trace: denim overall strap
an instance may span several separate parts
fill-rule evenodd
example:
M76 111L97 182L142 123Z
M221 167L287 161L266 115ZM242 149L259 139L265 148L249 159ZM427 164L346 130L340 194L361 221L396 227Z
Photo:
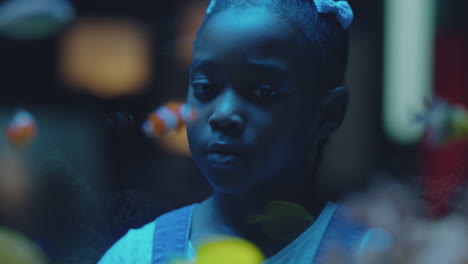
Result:
M184 256L187 250L192 213L196 204L192 204L175 210L162 215L155 220L155 226L153 242L152 264L168 264L169 259L185 257Z
M338 246L339 252L345 264L353 263L360 245L362 239L368 228L363 223L350 219L350 209L344 206L339 205L328 225L317 252L313 262L313 264L321 264L326 263L330 253L333 254L333 250Z

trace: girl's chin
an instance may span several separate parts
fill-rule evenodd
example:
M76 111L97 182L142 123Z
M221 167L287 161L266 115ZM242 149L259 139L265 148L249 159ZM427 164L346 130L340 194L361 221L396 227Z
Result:
M219 175L211 175L211 177L207 177L208 181L215 191L222 193L231 194L236 194L246 192L252 188L252 186L244 181L242 181L238 178L234 178L228 179L225 176L224 179L220 179Z

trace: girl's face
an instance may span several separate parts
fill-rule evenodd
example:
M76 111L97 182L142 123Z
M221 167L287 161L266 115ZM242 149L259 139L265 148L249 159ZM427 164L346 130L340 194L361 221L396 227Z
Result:
M196 42L191 69L187 101L199 110L199 118L196 122L189 124L187 130L192 156L204 175L217 191L229 193L245 192L260 184L273 181L282 182L290 180L303 171L307 162L312 162L309 157L314 148L324 110L319 104L323 96L320 88L316 87L313 76L304 76L304 68L313 66L313 62L306 62L301 55L301 50L296 43L296 34L284 20L262 9L238 10L227 10L214 15L205 26Z

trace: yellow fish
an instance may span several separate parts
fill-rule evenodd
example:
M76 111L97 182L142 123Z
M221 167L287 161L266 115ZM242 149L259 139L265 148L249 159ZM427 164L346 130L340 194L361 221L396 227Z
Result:
M3 264L23 264L28 263L41 264L45 264L49 262L46 257L40 249L33 243L19 233L9 229L1 227L0 230L0 262Z
M175 260L170 263L172 264L243 264L261 264L265 259L259 248L249 241L240 238L232 237L218 237L220 238L215 238L204 244L197 250L197 256L194 262L191 262L183 260Z

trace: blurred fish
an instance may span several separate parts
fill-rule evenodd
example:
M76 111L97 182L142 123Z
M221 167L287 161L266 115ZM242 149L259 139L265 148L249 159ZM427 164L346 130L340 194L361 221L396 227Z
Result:
M462 106L451 104L439 98L435 98L429 105L428 110L417 119L424 124L427 135L426 140L430 146L440 146L468 139L468 111Z
M34 118L31 113L23 110L20 110L14 114L12 119L6 129L6 136L9 142L13 145L20 147L24 147L28 145L34 138L37 134L37 126Z
M264 257L260 250L251 242L238 238L225 238L212 241L205 244L197 251L197 257L196 264L213 264L217 263L230 264L258 264L264 261Z
M197 251L197 256L194 262L178 259L171 261L171 264L258 264L262 263L265 259L259 248L252 243L246 240L234 237L219 237L211 240L200 247Z
M264 214L253 214L249 216L248 221L251 224L260 224L262 232L263 232L269 237L276 240L287 241L291 241L295 238L312 224L315 218L302 206L290 202L280 201L272 201L266 205Z
M47 263L47 258L40 249L40 248L21 234L12 230L5 228L0 228L0 263L5 264L27 264L25 263L43 264Z
M32 39L46 37L57 32L67 24L72 21L75 15L74 9L68 0L10 0L0 4L0 34L8 37L20 39Z
M179 129L183 127L185 123L195 121L198 117L198 113L194 108L189 105L185 103L175 102L171 102L163 106L150 113L147 119L143 124L142 128L144 133L149 136L159 137L173 130Z

